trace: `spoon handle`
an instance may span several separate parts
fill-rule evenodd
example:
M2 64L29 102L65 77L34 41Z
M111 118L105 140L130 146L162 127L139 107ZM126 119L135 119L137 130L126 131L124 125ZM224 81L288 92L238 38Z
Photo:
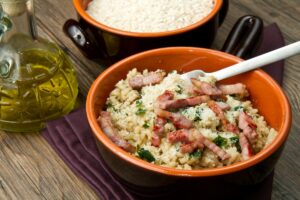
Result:
M261 55L245 61L239 63L231 66L212 73L209 74L213 76L218 80L222 80L239 74L258 68L259 68L265 65L281 60L300 53L300 41L293 43L284 47L278 49Z

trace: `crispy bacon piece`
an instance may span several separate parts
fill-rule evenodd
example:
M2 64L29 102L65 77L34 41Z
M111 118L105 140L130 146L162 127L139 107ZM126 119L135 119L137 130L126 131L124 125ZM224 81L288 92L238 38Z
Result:
M188 86L187 85L186 91L187 89L187 92L193 95L198 95L196 96L200 95L204 95L202 91L192 84Z
M230 110L230 106L227 104L223 102L216 102L217 106L223 111Z
M226 118L221 106L217 102L213 101L210 101L207 103L209 108L214 112L221 121L223 128L228 131L238 134L239 132L238 127L234 124L230 123ZM227 107L223 107L223 109L227 109Z
M252 148L247 138L244 134L245 133L240 133L239 139L240 147L241 145L242 154L242 158L245 160L249 159L250 157L254 155L253 152Z
M164 109L176 109L183 108L189 106L194 106L203 103L207 102L210 100L209 96L205 95L201 95L203 96L197 96L184 99L178 99L172 100L160 101L159 100L157 104L159 108Z
M184 143L189 142L189 130L185 129L179 129L181 130L177 130L169 133L167 137L170 143L182 142Z
M116 145L129 152L135 152L135 147L125 140L121 138L116 129L114 128L111 117L109 112L103 111L102 110L98 119L97 119L103 131Z
M227 159L231 156L228 153L219 147L214 143L201 134L200 132L195 129L192 129L188 130L180 130L172 132L168 134L168 140L172 143L178 142L182 142L183 144L181 148L182 153L188 153L192 152L196 149L198 148L203 149L204 145L205 146L220 157L223 160Z
M170 100L174 98L174 94L170 91L168 90L167 89L164 93L157 97L157 101L165 101Z
M165 75L165 73L161 71L157 72L151 72L147 75L143 76L144 75L138 75L130 79L129 80L129 85L134 89L140 89L145 86L150 85L156 84L160 83L163 79Z
M235 83L237 84L223 85L219 85L218 87L222 92L225 95L238 94L244 97L244 96L248 96L248 92L245 85L241 83Z
M198 88L199 89L194 91L197 93L209 95L222 95L222 91L220 89L213 85L203 81L200 81L194 78L191 79L192 84Z
M165 125L167 121L165 119L158 117L157 117L154 122L152 138L151 139L151 144L156 147L159 147L161 142L161 138L163 134L164 130L164 125Z
M169 142L173 144L173 143L180 142L182 143L181 150L182 153L190 153L199 148L201 149L205 148L204 147L203 141L199 139L199 133L197 132L185 129L181 129L176 131L171 132L168 134L168 138Z
M184 153L191 153L197 149L202 149L204 148L204 144L199 140L195 140L195 141L188 143L183 144L181 147L181 152Z
M239 131L238 127L234 124L230 123L227 119L225 124L223 124L224 129L233 133L238 134L239 134L240 131Z
M258 135L256 131L257 126L256 125L252 118L247 114L245 112L241 111L239 115L239 122L238 124L240 129L242 129L244 134L249 140L252 144L257 139Z
M174 113L157 108L155 108L155 113L160 117L169 120L173 123L176 128L183 129L188 129L192 127L192 121L188 119L184 116L178 113Z
M166 101L171 100L174 98L174 95L171 91L167 90L165 91L164 92L164 93L158 96L155 102L154 107L156 108L160 108L162 103Z
M189 135L188 142L182 144L181 148L181 152L184 153L190 153L197 149L201 149L201 151L204 147L204 142L203 138L205 138L200 136L202 136L200 132L195 130L196 129L190 129L189 131Z

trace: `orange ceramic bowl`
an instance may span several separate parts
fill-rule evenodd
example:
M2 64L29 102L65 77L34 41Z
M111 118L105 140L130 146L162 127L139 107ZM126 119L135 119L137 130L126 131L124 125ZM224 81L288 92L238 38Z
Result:
M219 51L200 48L182 47L171 47L152 50L140 53L124 59L113 65L103 72L95 81L92 85L88 94L86 105L87 115L89 123L99 143L99 147L101 154L108 165L113 171L128 182L138 185L145 186L158 186L167 184L175 181L181 178L199 177L206 178L218 176L233 181L237 178L245 183L254 183L263 180L273 169L278 159L283 148L283 145L288 136L291 124L291 112L288 100L281 88L268 74L261 70L256 70L224 80L223 83L235 83L240 82L246 85L251 95L251 100L256 108L258 108L260 114L264 116L269 125L278 130L278 135L270 145L248 160L240 162L227 166L219 168L195 170L182 170L160 166L149 163L129 154L114 144L102 131L97 121L99 115L99 111L103 109L107 98L117 82L126 77L126 75L131 69L136 68L140 71L146 69L151 70L162 69L168 71L177 70L181 73L197 69L201 69L205 71L210 72L232 65L243 60L239 58Z

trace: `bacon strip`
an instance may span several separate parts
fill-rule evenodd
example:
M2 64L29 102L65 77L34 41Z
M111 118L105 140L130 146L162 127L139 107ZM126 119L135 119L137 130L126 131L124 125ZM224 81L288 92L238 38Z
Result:
M208 83L203 81L200 81L194 78L191 79L192 84L198 88L200 90L195 90L196 93L200 93L208 95L222 95L222 91L214 85Z
M249 139L251 143L255 142L258 136L258 135L256 131L257 126L256 125L252 118L247 114L245 112L241 111L239 115L239 122L238 124L240 129L242 129L245 136Z
M103 111L102 110L98 119L97 119L104 133L118 146L128 152L132 152L131 153L135 152L135 147L125 140L121 138L116 129L114 128L111 117L109 112Z
M245 160L249 159L250 157L254 155L253 152L252 148L247 138L244 134L245 133L240 133L239 142L241 147L242 153L242 158Z
M159 108L164 109L176 109L183 108L189 106L193 106L198 105L202 103L208 102L210 100L209 96L205 95L201 96L197 96L189 98L183 99L170 100L162 101L158 101L157 105L158 105Z
M201 149L201 151L204 147L204 144L199 140L195 140L195 141L188 143L182 145L181 148L181 152L184 153L191 153L197 149Z
M209 108L214 112L221 121L223 128L228 131L238 134L239 132L238 127L234 124L230 123L226 118L221 106L216 102L214 101L210 101L207 103Z
M161 71L157 72L151 72L147 75L146 76L140 75L138 75L130 79L129 80L129 85L134 89L140 89L145 86L150 85L156 84L160 83L163 79L165 75L165 73Z
M169 120L173 123L176 128L183 129L188 129L192 127L192 121L188 119L184 116L178 113L174 113L157 108L155 108L155 113L160 117Z
M184 143L189 142L189 130L185 129L179 129L181 130L177 130L169 133L167 137L170 143L182 142Z
M155 109L156 108L160 108L161 107L161 103L166 101L171 100L174 98L174 95L171 91L167 90L165 91L164 92L164 93L158 96L154 104Z
M238 94L244 97L244 96L248 96L248 92L245 85L241 83L235 83L237 84L223 85L219 85L219 87L218 87L222 92L225 95Z
M169 133L168 135L168 139L170 143L182 142L181 151L183 153L190 153L194 151L196 149L203 149L204 147L203 141L199 139L199 133L197 132L185 129L181 129L181 130L174 131Z
M230 106L226 103L222 102L216 102L216 103L221 110L223 111L230 110Z
M172 143L178 142L182 142L183 144L181 148L182 153L188 153L192 152L196 149L198 148L202 149L205 146L217 155L223 160L227 159L231 156L228 153L219 147L214 143L201 134L200 132L195 129L190 129L192 130L182 130L174 131L168 134L168 140Z
M164 125L165 125L167 121L165 119L158 117L157 117L154 122L153 132L151 140L151 144L156 147L159 147L161 142L161 138L163 134L164 130Z

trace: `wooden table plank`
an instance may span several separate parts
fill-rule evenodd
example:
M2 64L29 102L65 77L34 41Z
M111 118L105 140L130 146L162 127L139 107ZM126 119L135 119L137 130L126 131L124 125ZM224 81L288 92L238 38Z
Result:
M23 135L0 132L0 199L94 199L98 199L96 195L88 185L76 176L71 171L42 137L38 133ZM273 190L273 200L286 199L300 199L300 153L299 149L300 143L300 97L299 93L300 85L300 62L299 55L286 61L283 87L290 101L293 112L293 122L292 129L282 156L277 165ZM76 18L76 14L72 6L72 0L36 0L35 3L39 34L43 37L47 38L57 43L66 51L73 61L76 70L78 74L81 100L84 100L91 83L104 69L98 64L86 59L63 33L61 29L64 22L70 18ZM230 0L230 6L228 15L218 34L213 46L216 50L221 47L232 26L239 17L248 14L258 15L263 18L265 24L276 22L282 31L287 44L300 40L300 0L294 0L285 1L279 0L255 0L251 1L247 0Z

